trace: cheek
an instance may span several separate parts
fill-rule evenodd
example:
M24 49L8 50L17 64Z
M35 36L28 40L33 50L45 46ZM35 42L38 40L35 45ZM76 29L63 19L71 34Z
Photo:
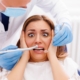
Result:
M45 45L47 49L48 49L52 39L51 37L45 40Z
M26 45L29 47L33 46L34 40L34 38L27 38L26 36Z

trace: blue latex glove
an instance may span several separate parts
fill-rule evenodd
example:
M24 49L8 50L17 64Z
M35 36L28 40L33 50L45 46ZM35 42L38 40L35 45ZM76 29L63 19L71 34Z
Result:
M15 65L18 61L22 55L23 52L21 51L16 51L12 52L0 54L0 67L4 68L8 70L11 70ZM17 49L19 47L12 45L8 46L5 48L1 50L3 51L4 50L8 50Z
M65 25L60 26L62 25L59 25L55 26L55 35L53 39L53 45L56 46L61 46L66 45L66 44L71 42L73 40L73 36L71 30L71 26L69 24L65 23L63 24Z

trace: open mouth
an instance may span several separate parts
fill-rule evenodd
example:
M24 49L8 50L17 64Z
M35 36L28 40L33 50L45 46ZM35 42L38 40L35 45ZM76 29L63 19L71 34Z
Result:
M32 49L35 50L44 50L44 48L35 48L37 49Z
M43 48L37 48L32 50L38 53L43 53L45 49Z

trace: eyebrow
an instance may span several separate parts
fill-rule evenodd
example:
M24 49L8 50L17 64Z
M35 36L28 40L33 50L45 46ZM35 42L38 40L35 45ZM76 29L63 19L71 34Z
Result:
M36 31L33 29L28 29L30 30L26 30L29 31Z
M30 30L26 30L29 31L35 31L35 29L28 29ZM43 29L40 31L48 31L48 29Z

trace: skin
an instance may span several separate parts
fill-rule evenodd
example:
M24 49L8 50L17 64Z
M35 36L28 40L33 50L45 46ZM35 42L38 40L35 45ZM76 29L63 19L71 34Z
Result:
M26 41L26 45L29 47L36 45L38 45L38 48L45 48L43 49L48 50L48 48L50 44L52 37L52 29L51 31L50 27L45 21L41 20L42 21L38 21L34 22L36 21L30 23L27 27L25 33ZM47 54L44 53L44 50L39 51L41 50L31 50L30 53L30 58L31 56L30 61L35 62L39 62L48 60L47 59Z
M32 0L1 0L2 3L7 7L19 7L26 8L27 6L26 5ZM1 2L0 4L0 8L3 12L6 8L3 6L2 6Z
M8 76L7 75L8 80L22 80L23 78L24 72L27 64L29 60L33 62L37 62L46 61L48 57L48 61L49 60L51 66L54 79L55 80L69 80L69 77L68 76L61 65L57 57L56 58L56 53L57 47L53 46L52 45L51 40L52 42L53 30L52 32L49 26L46 22L42 21L35 21L37 22L33 22L29 23L29 24L26 29L26 30L25 34L24 32L22 32L20 40L20 47L23 48L24 48L36 45L37 43L38 47L41 46L45 48L46 49L48 49L48 52L46 54L42 51L32 51L34 50L28 51L24 51L24 52L20 60L12 70ZM48 31L50 35L48 37L44 37L42 34L42 30L44 29L48 29L45 31ZM34 34L34 36L28 36L30 32Z

